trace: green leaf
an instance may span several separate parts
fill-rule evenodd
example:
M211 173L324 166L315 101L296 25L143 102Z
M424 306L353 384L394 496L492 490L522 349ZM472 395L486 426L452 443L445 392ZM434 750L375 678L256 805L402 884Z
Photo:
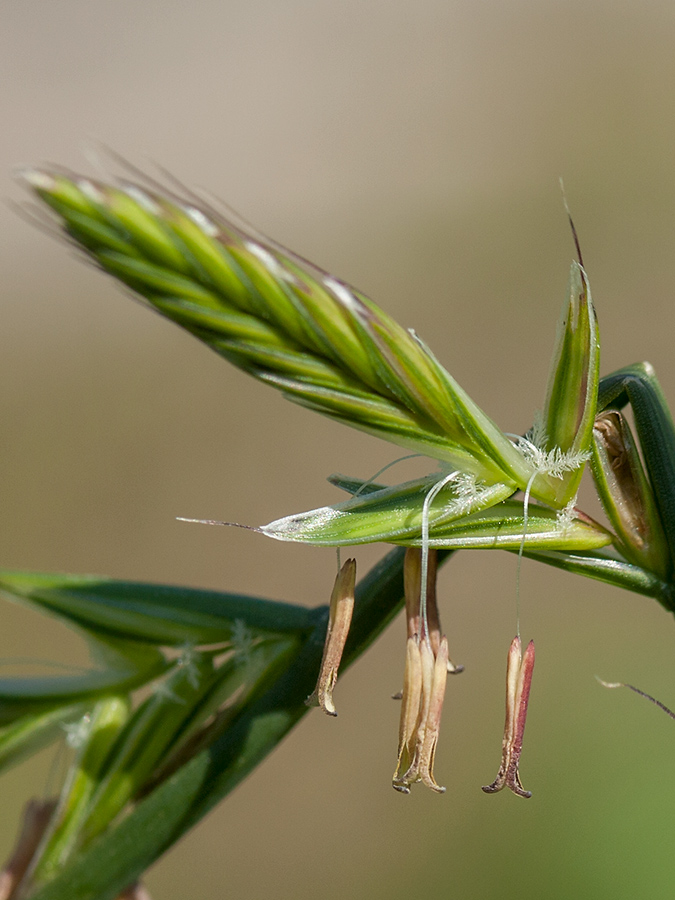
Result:
M171 586L113 580L95 576L56 575L0 570L0 589L12 598L25 601L67 620L104 634L168 646L211 644L231 642L238 621L263 634L302 631L312 628L311 611L298 606L235 594Z
M125 886L135 879L184 833L201 819L221 799L240 783L308 711L304 700L313 689L321 659L328 611L325 607L324 616L313 635L288 671L255 701L211 747L203 750L139 803L125 819L102 835L88 849L73 860L53 882L35 894L33 900L113 900ZM403 550L396 549L370 571L357 587L354 616L343 660L343 668L355 660L377 637L403 605Z
M165 671L168 664L160 651L148 645L95 636L89 632L84 632L92 657L100 661L101 667L89 669L77 674L52 677L8 677L0 679L0 724L9 723L26 716L38 714L61 707L68 707L78 703L97 700L109 694L124 694L157 677Z

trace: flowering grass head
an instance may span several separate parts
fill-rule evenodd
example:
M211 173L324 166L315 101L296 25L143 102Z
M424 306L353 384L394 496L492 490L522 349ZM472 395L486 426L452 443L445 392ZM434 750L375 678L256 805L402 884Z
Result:
M588 276L580 261L573 263L541 410L527 435L514 435L484 414L414 330L402 327L362 292L222 214L188 191L167 189L138 175L106 182L51 168L25 170L22 177L71 245L156 310L227 360L298 404L429 459L427 475L392 486L358 477L334 476L330 480L349 495L345 500L283 517L254 530L274 539L338 548L384 541L395 548L357 584L353 558L340 567L329 607L314 610L237 595L73 576L0 571L0 587L9 597L60 616L85 634L100 661L84 673L50 679L0 679L0 766L69 731L79 736L72 767L59 802L49 809L49 824L11 890L37 900L122 895L150 864L250 772L307 711L307 700L334 716L333 692L339 670L355 660L406 603L406 650L394 788L405 794L418 782L442 794L434 772L448 674L462 670L451 662L436 599L436 568L458 550L502 549L655 598L675 611L675 427L650 365L629 366L601 379L598 329ZM506 716L501 767L489 793L506 787L525 797L518 770L534 660L534 645L522 649L519 636L508 651ZM604 525L578 507L577 490L590 458L594 484L609 521ZM619 411L629 403L634 412L635 438Z

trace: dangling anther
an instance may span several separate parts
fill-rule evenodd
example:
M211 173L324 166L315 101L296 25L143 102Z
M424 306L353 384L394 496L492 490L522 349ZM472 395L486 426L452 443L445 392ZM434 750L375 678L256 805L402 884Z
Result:
M342 566L337 575L330 602L329 620L320 671L315 690L306 700L307 706L320 706L325 713L332 716L337 715L332 696L338 675L338 670L347 638L353 612L356 571L356 559L348 559Z
M421 782L439 794L446 790L435 781L433 770L435 753L439 732L448 671L448 650L447 639L441 635L436 602L435 580L436 570L436 552L432 553L433 560L428 569L426 616L420 615L421 577L420 550L412 548L406 552L404 572L407 630L406 657L399 734L397 767L393 779L393 787L403 793L409 793L411 784Z
M523 656L520 637L516 635L511 644L507 659L506 694L506 711L501 764L497 777L491 785L483 786L482 790L487 793L495 793L507 787L517 795L527 798L531 797L531 792L524 790L519 778L519 766L535 657L534 642L530 641Z

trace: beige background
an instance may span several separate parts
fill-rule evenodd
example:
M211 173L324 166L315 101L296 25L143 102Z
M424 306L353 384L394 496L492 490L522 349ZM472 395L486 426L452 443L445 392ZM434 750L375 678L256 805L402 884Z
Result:
M189 184L211 189L267 233L367 292L403 323L418 330L470 394L508 431L522 432L543 400L547 366L573 251L557 185L563 174L579 230L601 325L604 372L647 357L656 367L668 397L675 398L675 256L673 249L675 218L675 8L671 2L478 2L443 0L340 2L100 2L3 0L0 4L0 176L5 197L21 202L23 192L9 180L12 165L52 160L92 174L95 142L105 142L145 168L157 161ZM436 770L448 794L399 797L388 786L396 755L397 707L388 697L400 684L403 661L402 624L395 625L337 687L338 720L312 714L234 795L151 871L147 882L157 900L411 897L623 898L672 896L671 851L675 829L674 724L631 694L603 692L592 675L631 681L675 703L675 630L670 616L649 600L527 563L523 569L523 633L537 640L538 661L521 773L532 801L479 791L496 773L501 738L503 662L514 627L515 560L510 555L465 553L443 573L443 614L453 653L468 669L450 687ZM1 565L17 568L72 571L240 590L314 605L328 599L334 563L330 552L267 542L253 534L176 523L177 514L257 523L338 499L323 477L335 470L368 477L398 451L298 409L236 371L177 329L151 314L5 207L0 208L2 293L0 341ZM68 658L81 652L62 630L10 605L2 606L0 654ZM56 782L61 764L52 751L3 776L0 851L7 852L22 800ZM362 570L380 550L358 553Z

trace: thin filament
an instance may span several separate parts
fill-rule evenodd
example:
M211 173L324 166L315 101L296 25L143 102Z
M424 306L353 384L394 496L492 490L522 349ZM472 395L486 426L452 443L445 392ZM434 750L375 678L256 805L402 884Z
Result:
M420 583L420 623L421 633L430 647L430 643L428 631L427 598L428 557L429 553L429 517L431 504L440 491L451 481L456 479L458 473L453 471L438 482L430 489L425 498L422 513L422 543Z
M411 454L395 459L384 466L362 484L353 495L354 498L358 497L360 494L382 474L391 467L402 461L422 456L422 454L417 453ZM336 549L337 563L337 571L340 572L341 568L341 549L338 545Z
M390 468L402 461L422 456L423 454L415 453L398 458L385 465L367 480L361 484L357 491L353 495L353 497L357 497L382 474Z
M528 523L529 504L531 488L538 473L536 470L531 476L526 487L523 504L523 532L518 553L516 580L516 634L520 639L520 586L521 568Z

